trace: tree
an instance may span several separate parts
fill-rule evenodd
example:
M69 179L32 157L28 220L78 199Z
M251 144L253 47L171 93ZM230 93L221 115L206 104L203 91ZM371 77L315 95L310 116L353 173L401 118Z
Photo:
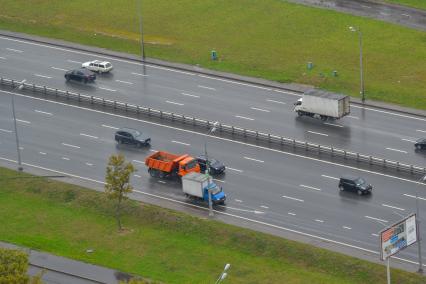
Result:
M42 278L45 271L41 270L38 274L31 278L27 275L28 265L28 255L24 252L20 250L17 250L0 248L0 284L23 283L38 284L42 284L41 278Z
M117 200L115 216L116 218L119 230L122 230L121 219L121 205L123 200L127 199L127 195L132 192L133 188L130 183L130 177L132 173L136 172L135 168L130 162L126 163L124 156L121 154L116 155L112 155L109 160L106 170L106 178L105 191L109 198Z

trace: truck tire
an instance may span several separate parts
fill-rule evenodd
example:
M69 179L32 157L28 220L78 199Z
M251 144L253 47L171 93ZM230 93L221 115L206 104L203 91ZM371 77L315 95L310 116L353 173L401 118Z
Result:
M300 116L300 117L304 115L302 111L297 111L298 116Z
M165 172L161 171L160 170L158 174L159 178L163 178L162 179L166 177L167 175Z
M148 171L151 177L157 177L157 170L149 168Z
M328 117L329 116L321 115L320 114L320 119L323 121L327 121Z

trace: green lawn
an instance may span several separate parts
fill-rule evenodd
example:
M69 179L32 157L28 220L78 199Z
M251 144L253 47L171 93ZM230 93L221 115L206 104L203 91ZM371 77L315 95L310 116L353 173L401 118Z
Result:
M360 27L363 33L364 45L366 97L370 99L381 100L426 110L426 68L424 68L426 55L426 33L387 23L340 13L293 4L278 0L205 0L201 1L181 0L172 1L160 0L143 0L143 9L144 28L147 56L177 62L200 65L204 67L285 82L300 82L357 96L359 95L359 58L358 35L349 31L348 26ZM37 1L1 0L0 28L67 40L132 53L140 53L138 42L139 27L135 0L77 0L71 1L43 0ZM212 49L216 49L220 57L219 62L210 62L209 55ZM309 72L305 66L310 60L316 66ZM331 76L333 69L338 71L338 77Z
M361 283L385 283L385 267L321 249L268 235L220 223L193 217L180 213L133 201L127 202L124 224L127 229L124 234L117 231L115 220L112 216L114 208L110 200L106 199L104 194L71 185L44 179L10 179L17 176L17 172L0 168L0 218L2 222L0 229L0 240L10 242L60 255L93 263L144 276L154 280L169 283L213 283L226 262L232 264L226 283ZM417 275L397 270L392 270L393 283L425 283L426 278L421 278ZM89 248L95 251L89 254L84 251Z
M383 0L386 2L402 5L403 5L415 8L426 9L426 2L423 0Z

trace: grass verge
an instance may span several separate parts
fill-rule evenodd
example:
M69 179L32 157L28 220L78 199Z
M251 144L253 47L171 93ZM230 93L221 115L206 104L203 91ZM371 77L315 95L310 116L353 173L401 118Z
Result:
M278 0L205 0L201 1L181 0L176 1L156 0L144 0L142 9L147 56L177 62L200 65L207 68L284 82L296 82L314 85L319 87L359 97L359 51L357 34L349 31L348 26L360 27L363 34L364 69L366 94L367 99L380 100L426 110L426 70L424 66L426 55L426 33L392 24L322 9L293 4ZM137 54L141 51L138 42L139 30L137 4L138 0L106 0L42 1L2 0L0 16L0 28L60 39ZM211 62L209 55L212 48L217 50L220 60ZM307 62L313 62L315 67L311 70L306 69ZM337 77L332 76L333 69L339 73Z
M22 174L0 167L0 218L2 222L0 233L1 240L76 259L113 268L168 283L213 283L225 263L232 263L226 283L385 283L385 267L336 253L291 241L217 222L196 218L177 212L129 200L126 204L124 223L128 230L119 234L113 217L114 205L101 193L64 183L40 178L34 179L27 174ZM398 270L392 270L393 283L425 283L426 279L417 275ZM84 251L89 248L94 249L93 253L88 254Z

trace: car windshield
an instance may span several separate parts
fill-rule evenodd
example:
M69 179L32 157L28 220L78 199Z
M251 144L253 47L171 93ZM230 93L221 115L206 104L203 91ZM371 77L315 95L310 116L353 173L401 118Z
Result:
M186 164L186 167L185 165L186 170L188 170L192 169L198 164L196 160L194 160L196 159L192 160Z
M109 67L112 65L109 63L108 63L104 66Z
M355 182L358 186L361 185L365 184L366 183L364 179L360 178L358 178Z
M213 195L217 194L221 192L221 190L217 185L213 187L211 187L209 188L212 194Z
M135 137L139 137L141 134L142 133L136 130L130 129L128 129L128 133L129 132Z

